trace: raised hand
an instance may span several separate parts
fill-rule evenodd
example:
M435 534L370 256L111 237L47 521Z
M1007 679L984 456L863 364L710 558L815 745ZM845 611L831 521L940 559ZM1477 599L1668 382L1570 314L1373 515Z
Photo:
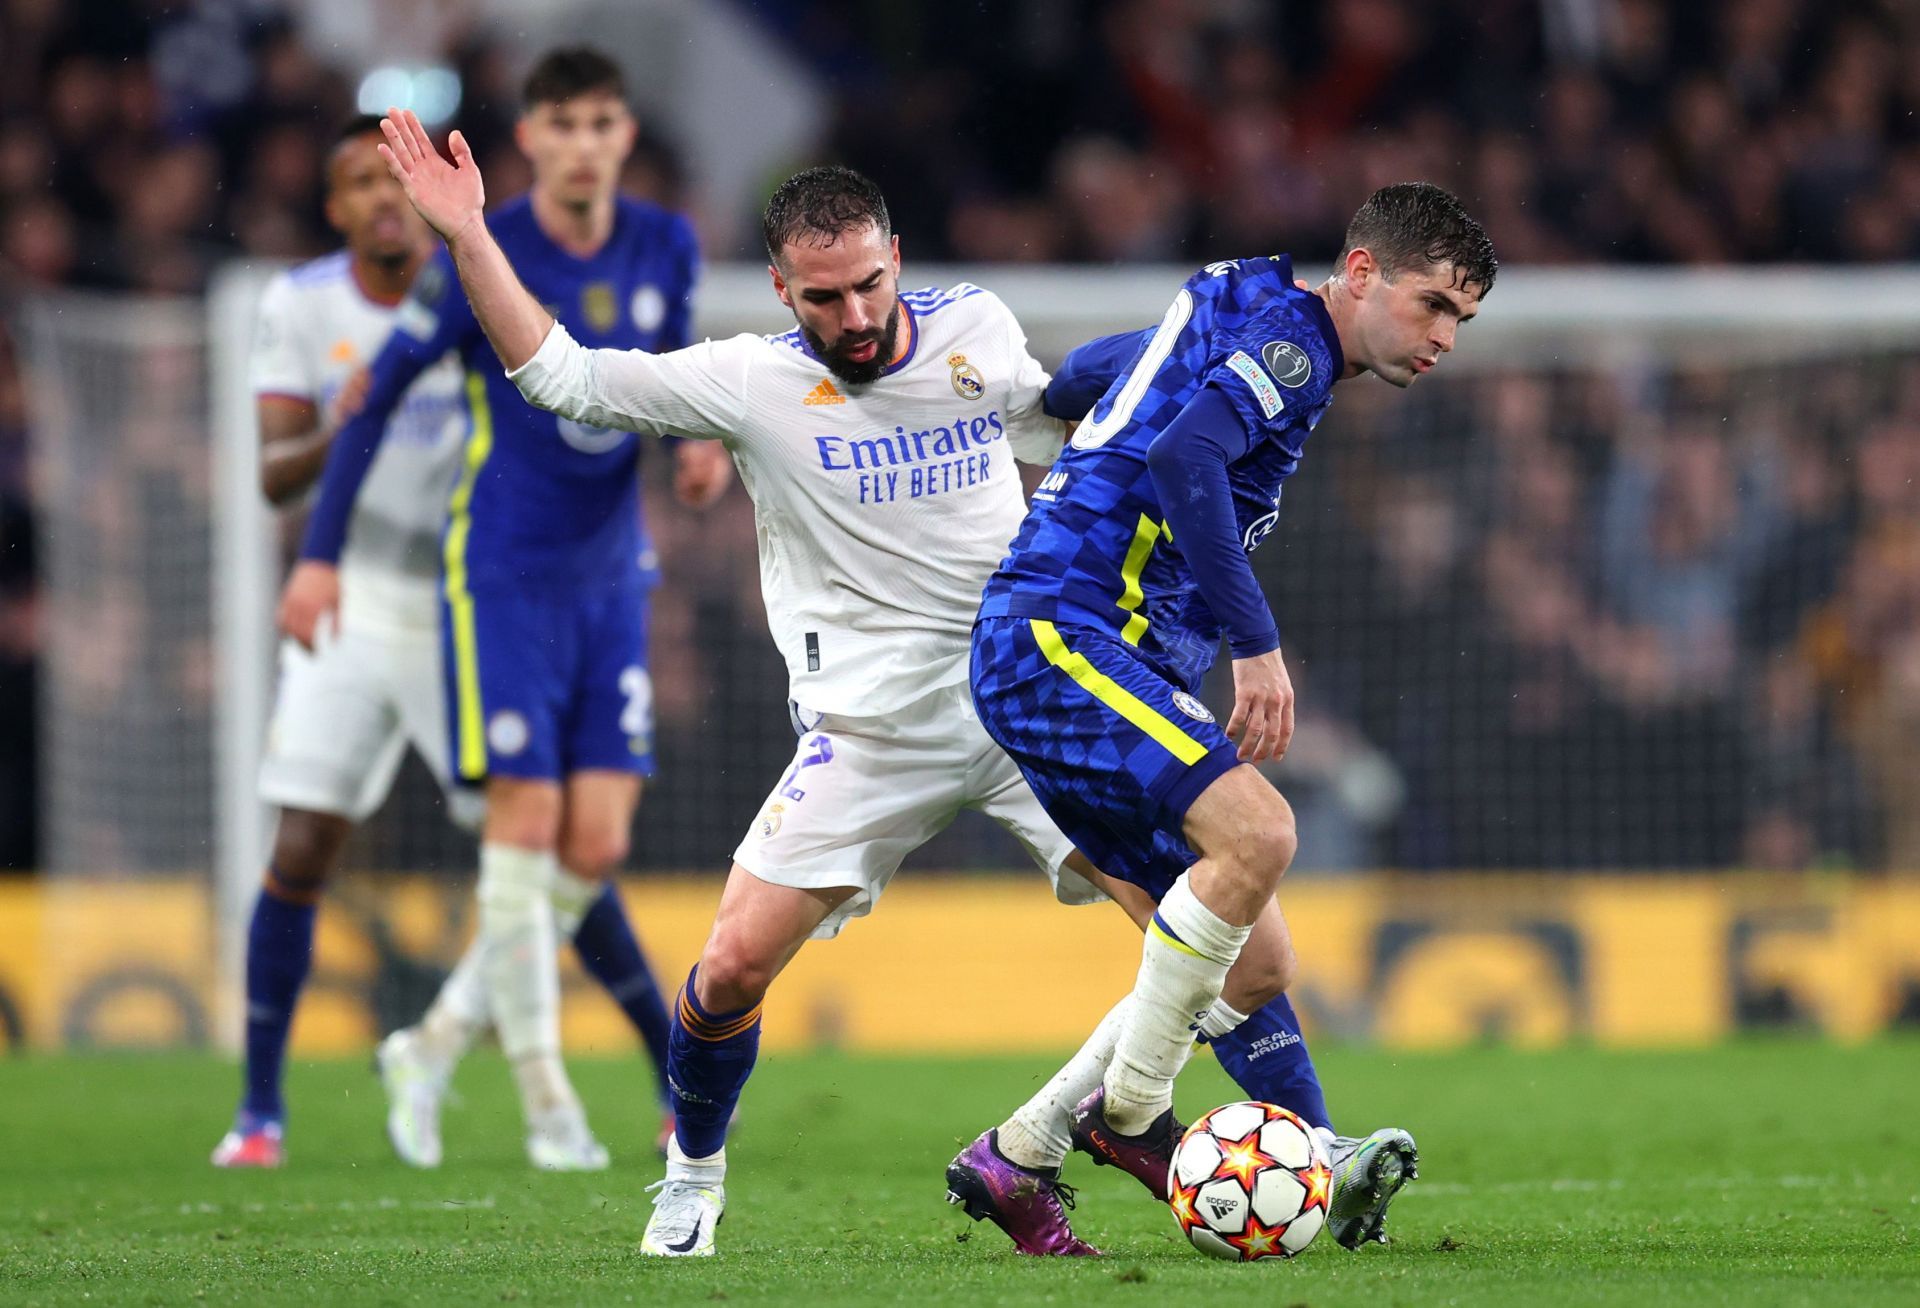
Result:
M433 229L450 244L471 224L482 222L485 196L481 176L464 136L456 129L447 142L453 158L450 164L438 154L416 114L409 110L391 109L380 125L386 142L376 147L394 176L401 183L410 202Z

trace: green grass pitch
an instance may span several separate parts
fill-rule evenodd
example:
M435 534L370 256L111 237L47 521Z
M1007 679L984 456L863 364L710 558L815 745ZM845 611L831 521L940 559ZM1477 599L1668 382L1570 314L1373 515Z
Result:
M1678 1054L1470 1052L1419 1056L1330 1048L1319 1059L1341 1126L1401 1123L1420 1138L1423 1176L1392 1209L1393 1246L1348 1253L1324 1238L1297 1260L1245 1266L1211 1262L1184 1246L1165 1211L1124 1178L1075 1158L1067 1174L1081 1188L1076 1228L1110 1252L1105 1260L1023 1260L990 1225L970 1223L943 1203L942 1167L961 1142L1000 1117L1052 1068L1047 1057L953 1060L773 1055L764 1059L743 1105L718 1259L661 1262L636 1254L654 1179L649 1075L636 1060L576 1061L576 1078L616 1164L602 1176L544 1176L524 1166L507 1074L495 1054L469 1059L447 1118L448 1161L437 1173L410 1172L391 1159L380 1132L381 1096L362 1063L298 1064L291 1073L290 1167L277 1174L217 1174L205 1160L230 1110L237 1076L229 1065L206 1057L33 1057L0 1062L0 1303L529 1303L1052 1305L1619 1305L1920 1304L1920 1042L1886 1042L1855 1048L1771 1040ZM1178 1101L1189 1113L1239 1096L1204 1053L1182 1079Z

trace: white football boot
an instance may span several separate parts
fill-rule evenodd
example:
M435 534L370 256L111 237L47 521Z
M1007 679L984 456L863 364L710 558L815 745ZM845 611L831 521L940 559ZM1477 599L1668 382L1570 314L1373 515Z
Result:
M527 1141L527 1150L530 1161L541 1170L560 1172L588 1172L605 1170L610 1164L609 1151L591 1134L583 1110L576 1105L547 1112L533 1121Z
M410 1166L429 1169L438 1167L442 1160L440 1109L449 1089L446 1074L419 1054L416 1036L410 1027L392 1032L376 1049L375 1062L388 1101L387 1136L399 1159Z
M1332 1169L1332 1192L1327 1227L1338 1243L1352 1251L1369 1242L1388 1243L1384 1228L1385 1210L1403 1186L1417 1176L1418 1155L1414 1139L1407 1131L1386 1127L1362 1138L1335 1137L1328 1148Z
M639 1246L644 1255L668 1257L706 1257L715 1254L714 1232L724 1214L725 1202L724 1185L717 1182L710 1184L685 1180L665 1179L649 1186L648 1190L655 1193L653 1210Z

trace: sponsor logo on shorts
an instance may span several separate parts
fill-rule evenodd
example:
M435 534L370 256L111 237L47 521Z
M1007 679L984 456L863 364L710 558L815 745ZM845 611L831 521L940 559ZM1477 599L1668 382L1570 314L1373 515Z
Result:
M950 380L955 391L961 398L972 401L980 400L985 394L985 383L978 370L970 364L964 354L955 353L948 356L947 360L950 370Z
M511 757L524 751L530 742L530 729L524 716L513 710L500 710L493 714L488 721L486 734L488 745L495 753L504 757Z
M1302 348L1290 341L1272 341L1262 347L1261 355L1263 363L1279 385L1289 389L1299 389L1310 380L1312 373L1312 361Z
M1188 716L1197 720L1210 723L1216 720L1206 706L1193 696L1183 691L1175 691L1172 695L1172 700L1175 706Z

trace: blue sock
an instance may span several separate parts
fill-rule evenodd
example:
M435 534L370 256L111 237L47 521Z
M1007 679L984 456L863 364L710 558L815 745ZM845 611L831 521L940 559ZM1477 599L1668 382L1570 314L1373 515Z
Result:
M316 907L311 903L301 903L288 899L271 872L256 901L249 929L246 969L247 1018L244 1114L255 1120L284 1120L281 1086L284 1060L294 1008L310 968Z
M669 1044L668 1077L675 1120L675 1132L681 1152L690 1159L708 1157L724 1146L728 1124L757 1057L761 1031L761 1005L736 1012L713 1014L702 1008L696 996L697 967L690 972L677 1004Z
M1323 1092L1290 1000L1282 994L1257 1011L1235 1030L1210 1042L1218 1062L1251 1099L1288 1108L1311 1126L1332 1128Z
M619 1004L646 1045L655 1066L663 1103L667 1096L665 1077L668 1055L670 1020L656 981L614 888L608 884L586 912L572 938L583 966Z

